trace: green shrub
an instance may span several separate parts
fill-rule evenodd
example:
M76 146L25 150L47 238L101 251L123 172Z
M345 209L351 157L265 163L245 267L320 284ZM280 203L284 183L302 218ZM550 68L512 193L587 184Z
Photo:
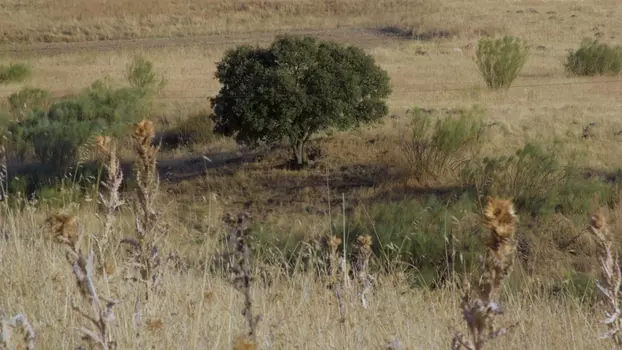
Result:
M166 83L165 77L158 78L157 74L153 70L153 63L140 56L136 56L128 66L127 71L127 79L131 87L139 89L148 93L156 92L164 87Z
M609 74L618 74L622 69L622 46L609 47L609 45L590 39L584 39L581 44L581 47L575 51L568 52L567 61L565 64L565 68L568 73L580 76L591 76Z
M391 91L388 74L376 64L373 57L357 47L345 47L332 41L321 42L312 37L280 36L267 48L243 46L227 51L222 61L217 64L216 76L222 85L220 92L211 101L215 114L216 130L227 136L235 136L238 142L253 145L288 140L292 150L292 160L297 167L308 164L306 145L313 134L331 127L346 129L378 120L389 112L385 101Z
M482 117L485 111L476 105L469 109L460 109L445 116L433 115L417 107L410 112L411 116L411 138L401 142L402 152L414 177L422 182L428 178L436 178L441 175L452 174L472 158L479 150L481 145L480 138L483 131L483 124Z
M524 43L518 38L506 36L495 40L487 38L483 38L479 40L476 52L476 62L479 70L488 86L495 89L504 88L509 88L520 72L527 60L528 54L528 50Z
M590 210L591 201L596 193L601 200L610 203L613 199L612 186L596 179L586 179L573 164L561 164L555 147L548 148L536 143L529 143L510 156L494 157L487 157L480 160L474 160L461 171L461 179L463 186L473 188L481 199L489 195L513 198L518 210L524 211L538 215L546 215L556 210L568 215L578 214L583 215Z
M451 271L462 272L471 270L476 262L482 248L481 236L473 233L480 229L480 220L462 220L476 211L475 200L465 193L449 199L444 199L434 195L429 195L419 198L395 202L373 204L365 208L359 207L347 221L346 226L347 238L349 247L359 235L372 235L374 242L372 247L380 265L389 270L396 264L403 264L414 267L417 271L420 284L427 285L440 283L448 278ZM334 228L334 232L343 232L341 224L337 223Z
M14 116L24 117L33 111L42 111L47 110L51 102L51 96L49 91L37 88L24 87L21 91L11 94L8 99L11 111Z
M135 88L122 88L116 89L98 80L91 87L86 89L75 98L63 99L52 104L47 111L32 111L26 119L10 125L9 130L12 136L12 141L17 149L20 156L25 157L31 154L39 161L46 165L64 169L78 161L80 150L93 135L100 134L113 134L118 135L128 129L128 124L134 122L143 117L147 107L142 90Z
M32 70L28 66L22 63L15 63L8 66L0 65L0 84L5 84L13 82L21 82L30 76Z

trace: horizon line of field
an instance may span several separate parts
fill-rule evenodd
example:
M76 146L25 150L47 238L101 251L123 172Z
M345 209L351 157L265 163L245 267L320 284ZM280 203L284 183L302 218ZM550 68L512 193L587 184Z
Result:
M400 92L413 93L428 93L441 92L464 91L469 91L478 88L488 88L480 81L464 82L427 83L415 84L410 85L429 86L440 85L440 88L424 89L400 89ZM613 79L609 80L593 80L573 82L558 82L538 84L527 84L513 85L506 89L531 88L562 86L588 85L617 83L622 83L622 79ZM198 99L208 99L210 96L202 95L184 95L170 96L172 94L184 92L187 90L164 90L165 96L158 96L156 100ZM77 94L81 91L79 90L46 90L54 96L60 98ZM0 95L6 96L10 95L14 91L0 91ZM458 84L467 85L460 87L454 88L446 86ZM541 79L541 77L524 77L523 79ZM592 77L588 77L584 79L592 79Z

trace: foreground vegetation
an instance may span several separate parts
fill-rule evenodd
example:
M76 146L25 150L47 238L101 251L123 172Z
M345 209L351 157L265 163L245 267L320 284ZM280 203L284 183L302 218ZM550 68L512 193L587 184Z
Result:
M283 40L273 51L244 47L227 52L191 48L91 55L67 55L32 57L28 65L7 61L6 95L2 111L4 129L0 245L0 302L0 343L28 343L36 346L112 348L177 347L206 348L497 348L601 348L609 344L597 338L609 328L611 341L619 341L616 332L620 275L618 262L621 199L618 186L620 161L614 150L618 143L619 85L592 76L617 74L621 58L615 45L566 37L565 24L579 30L601 16L578 7L566 21L546 30L548 42L536 30L545 24L507 30L525 40L480 41L471 56L461 40L483 34L475 25L425 32L433 21L399 35L428 40L424 33L440 34L442 42L409 41L363 50L341 50L338 45L318 46L312 41ZM233 114L263 147L250 148L246 139L222 134L223 119L213 115L208 97L220 96L220 103L237 98L242 89L245 95L244 113ZM351 69L360 63L372 68L376 81L367 86L376 96L370 124L356 128L348 112L358 111L366 92L357 89L366 75ZM311 17L321 13L327 27L332 19L309 3L281 4L264 19L276 27L288 27L273 14L286 13L300 22L299 6ZM566 16L565 11L539 8L504 12L508 27L521 18ZM320 77L327 70L343 79L305 80L305 70L277 69L284 59L313 68ZM292 131L306 130L313 120L292 118L301 110L320 121L302 147L292 147ZM278 96L287 128L270 124L272 113L256 107L271 103ZM254 68L245 70L280 84L248 86L248 77L236 64ZM96 32L62 35L64 40L82 40L109 28L102 21ZM276 6L268 2L234 9L255 16L258 8ZM109 37L150 36L158 33L117 31ZM51 16L28 34L34 41ZM82 27L101 20L83 13ZM293 155L306 164L292 170L289 163ZM440 79L463 87L454 89L437 86ZM387 15L413 3L395 3ZM352 24L362 20L346 6ZM455 3L450 15L469 4ZM614 37L616 26L600 29ZM228 81L209 80L215 73ZM347 95L334 86L348 86ZM179 90L197 94L175 96ZM187 30L192 20L175 30ZM67 78L58 86L57 74Z

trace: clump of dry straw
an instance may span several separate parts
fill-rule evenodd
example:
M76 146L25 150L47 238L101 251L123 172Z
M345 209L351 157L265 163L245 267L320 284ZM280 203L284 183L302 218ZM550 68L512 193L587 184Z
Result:
M480 266L481 274L478 280L473 285L467 281L461 305L464 319L469 329L470 339L460 332L455 333L452 343L452 349L456 350L463 347L470 350L478 350L483 349L485 344L489 341L507 333L508 329L514 326L496 329L494 325L494 316L502 313L498 304L494 300L504 278L508 275L512 268L516 247L515 232L518 219L511 201L489 197L487 205L484 211L484 225L490 233L485 242L487 253Z

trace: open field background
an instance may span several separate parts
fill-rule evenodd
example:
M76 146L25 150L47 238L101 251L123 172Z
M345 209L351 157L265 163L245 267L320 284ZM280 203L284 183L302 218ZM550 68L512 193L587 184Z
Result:
M191 117L209 111L209 98L220 90L213 71L226 49L244 43L268 45L277 32L293 31L364 47L391 76L390 115L379 124L348 132L326 132L313 139L313 150L319 154L315 167L297 172L281 169L288 155L284 149L254 151L241 149L231 140L216 137L194 145L163 148L158 159L162 183L157 205L169 232L163 246L180 257L182 264L164 267L164 292L156 295L145 315L144 348L227 349L244 329L240 295L205 263L221 251L219 238L228 232L219 219L226 211L251 210L258 239L267 242L266 260L289 261L303 244L328 233L349 234L370 233L379 245L384 231L434 237L442 243L450 236L465 240L478 236L478 209L472 197L462 197L454 177L440 177L424 184L413 180L399 143L410 135L407 111L415 105L433 112L477 105L484 106L486 129L483 156L510 155L530 141L559 145L555 157L564 163L576 155L582 174L608 186L600 204L619 210L618 180L622 161L617 151L622 137L622 82L620 76L568 77L562 66L568 49L576 49L584 36L618 44L622 36L622 8L617 1L494 1L454 0L444 3L418 0L254 1L128 1L11 0L0 3L0 64L27 62L33 69L28 81L0 86L2 100L26 86L48 89L55 97L73 94L104 77L117 86L125 83L126 67L137 53L147 57L168 80L148 116L164 134ZM272 283L257 283L252 293L255 311L262 315L258 334L261 349L378 349L400 342L404 349L448 349L453 333L448 327L463 328L459 307L460 291L424 278L433 288L421 287L422 268L381 274L368 310L362 309L356 299L346 301L346 320L340 320L335 294L304 272L291 276L263 260L256 269L271 276ZM504 323L520 321L519 326L497 344L508 349L595 349L607 346L596 338L603 332L601 305L593 303L593 277L598 270L593 245L585 235L575 239L587 225L587 212L555 213L534 217L524 211L519 231L529 248L529 257L522 260L503 292ZM61 209L78 215L81 229L91 236L102 230L93 201L60 190L55 198L3 210L0 249L0 316L25 312L38 333L37 348L74 349L80 340L75 329L81 322L72 311L70 300L75 294L73 276L58 246L51 242L43 224L46 216ZM532 47L526 66L508 92L487 89L472 59L478 37L485 35L518 35ZM137 348L132 321L136 291L113 272L109 281L100 283L101 288L125 301L115 309L117 320L112 332L121 349ZM120 212L113 242L133 232L134 219L128 207ZM593 192L581 199L571 198L592 210ZM117 266L123 264L119 247L111 257ZM121 151L122 158L129 161L134 156L129 148ZM436 270L449 269L444 259ZM583 277L592 282L572 285Z

